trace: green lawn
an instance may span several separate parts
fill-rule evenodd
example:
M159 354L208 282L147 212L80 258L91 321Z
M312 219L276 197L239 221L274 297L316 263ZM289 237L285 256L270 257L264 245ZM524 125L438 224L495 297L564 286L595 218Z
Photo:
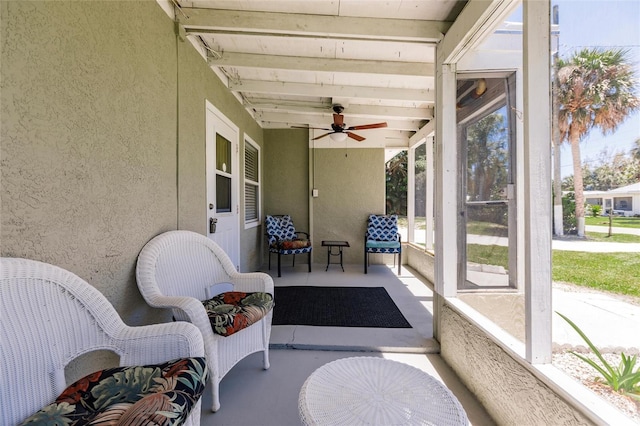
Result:
M592 253L554 250L552 254L552 280L561 281L609 292L637 297L640 297L640 253ZM489 246L472 244L468 246L469 261L486 264L503 266L507 269L507 247L493 245Z
M552 272L554 281L561 281L619 294L640 297L640 253L593 253L564 251L554 250L553 255L553 265Z
M554 250L552 256L552 280L560 281L619 294L640 297L640 253L597 253ZM506 270L508 266L507 247L492 245L469 244L468 249L468 260L476 263L503 266ZM610 238L608 234L608 217L586 217L586 224L603 226L602 232L587 232L587 241L629 243L640 243L640 236L614 233ZM469 222L466 232L482 235L507 236L506 227L484 222ZM640 218L630 217L613 217L613 227L640 228Z
M640 243L640 235L622 234L618 234L614 233L610 238L607 233L602 233L590 232L586 232L587 241L609 242L632 243Z
M612 222L612 227L635 228L640 228L640 217L628 217L614 216ZM585 219L585 224L587 225L604 226L609 227L609 216L601 216L597 217L587 216Z

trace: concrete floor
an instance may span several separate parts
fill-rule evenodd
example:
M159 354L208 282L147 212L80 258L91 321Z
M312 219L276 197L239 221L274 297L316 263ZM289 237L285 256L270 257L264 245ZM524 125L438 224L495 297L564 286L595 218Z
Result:
M441 380L456 396L463 406L472 425L491 425L495 424L483 408L438 354L439 346L432 338L432 292L427 285L412 275L410 268L402 268L402 275L398 277L394 266L372 265L367 275L363 274L362 265L345 265L344 273L337 264L325 271L326 265L313 265L313 272L309 274L305 265L297 265L294 269L289 262L283 263L282 277L278 278L275 268L268 272L272 275L276 286L298 285L321 286L384 286L411 325L411 329L376 329L341 327L272 326L270 359L271 367L266 371L262 369L262 353L257 353L249 356L237 364L223 379L220 386L221 409L215 413L210 412L211 400L210 385L203 394L201 425L284 426L301 425L298 413L298 397L301 387L308 376L319 367L336 359L358 356L382 357L409 364Z

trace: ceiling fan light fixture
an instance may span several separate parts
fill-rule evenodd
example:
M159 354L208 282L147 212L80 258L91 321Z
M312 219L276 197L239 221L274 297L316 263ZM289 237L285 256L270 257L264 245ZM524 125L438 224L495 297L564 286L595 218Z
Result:
M335 142L342 142L346 140L348 136L347 133L340 132L336 132L329 135L331 139Z

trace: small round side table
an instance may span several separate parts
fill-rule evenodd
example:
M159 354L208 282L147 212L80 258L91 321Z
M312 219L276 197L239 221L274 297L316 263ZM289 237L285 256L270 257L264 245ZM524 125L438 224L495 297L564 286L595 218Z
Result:
M446 386L430 375L410 365L382 358L368 357L351 357L337 360L324 365L313 372L304 383L299 394L299 414L304 425L432 425L443 426L454 425L467 426L469 422L463 408L457 399Z

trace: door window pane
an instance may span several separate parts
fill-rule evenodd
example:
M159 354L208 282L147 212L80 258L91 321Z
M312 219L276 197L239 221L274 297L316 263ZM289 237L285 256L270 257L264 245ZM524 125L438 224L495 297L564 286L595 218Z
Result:
M231 177L223 176L218 174L216 177L216 213L222 213L231 212Z
M232 173L231 150L231 142L219 134L216 134L216 170L231 174Z

